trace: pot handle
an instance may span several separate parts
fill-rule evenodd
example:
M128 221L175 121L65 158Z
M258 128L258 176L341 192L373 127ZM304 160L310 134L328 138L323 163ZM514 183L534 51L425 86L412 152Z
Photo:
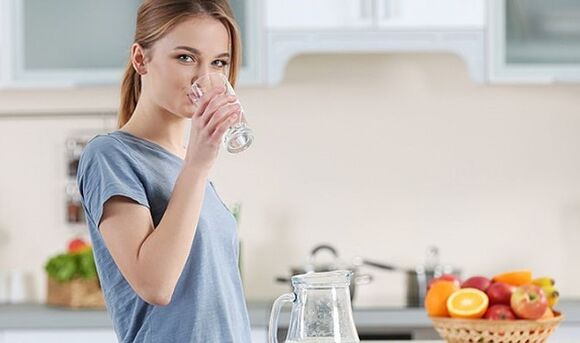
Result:
M296 301L296 295L293 293L288 293L282 295L275 300L273 306L271 313L268 330L268 343L278 343L277 335L279 314L284 303L290 303Z
M360 263L363 264L377 268L386 269L386 270L395 271L401 269L395 266L378 262L372 261L365 259L361 259Z
M338 254L336 249L329 245L323 244L315 247L312 251L310 255L310 259L309 260L310 266L314 266L315 264L315 256L317 255L319 251L323 250L327 250L331 252L335 259L335 261L338 257Z
M287 277L283 277L279 276L275 278L276 282L281 283L287 283L291 281L291 279Z

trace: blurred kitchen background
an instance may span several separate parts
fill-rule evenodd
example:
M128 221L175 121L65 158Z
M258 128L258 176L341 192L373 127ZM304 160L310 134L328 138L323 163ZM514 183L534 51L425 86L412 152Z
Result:
M410 269L425 263L427 247L437 246L441 263L460 269L464 275L491 275L508 270L524 268L556 279L563 298L580 298L580 137L580 1L476 0L232 0L244 37L244 66L237 90L257 139L251 149L239 155L221 154L211 176L225 204L242 203L239 230L242 245L241 268L248 301L269 302L290 287L275 280L290 273L291 267L306 264L312 248L319 244L331 244L347 263L358 256ZM83 216L74 210L76 195L71 191L75 160L84 139L116 129L119 71L124 66L132 39L135 10L141 1L68 1L0 0L0 273L7 279L16 274L24 288L17 301L42 304L46 296L46 278L43 266L48 257L64 249L68 239L86 234ZM361 266L375 280L358 288L354 306L405 307L405 274Z

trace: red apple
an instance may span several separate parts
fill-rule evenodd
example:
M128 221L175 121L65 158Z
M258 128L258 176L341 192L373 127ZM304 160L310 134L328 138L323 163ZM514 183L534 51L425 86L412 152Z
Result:
M511 298L511 306L516 315L521 318L534 320L542 317L548 307L548 301L543 291L538 285L528 284L516 288Z
M510 306L501 304L499 305L494 305L488 308L485 314L484 313L484 318L490 320L516 320L516 315L512 310Z
M489 298L490 306L498 304L509 305L511 304L511 297L515 287L511 285L501 282L493 282L488 288L486 292Z
M81 252L88 248L89 246L85 241L79 238L78 238L71 240L68 245L68 252L71 253L76 253Z
M475 288L480 290L484 292L486 292L489 287L491 283L491 280L485 277L481 276L475 276L469 278L462 283L461 288Z
M460 288L461 283L459 279L459 278L454 275L450 274L442 274L442 275L436 278L431 279L428 283L427 290L429 290L432 284L438 281L442 280L446 281L450 281L454 282L457 286L457 288Z

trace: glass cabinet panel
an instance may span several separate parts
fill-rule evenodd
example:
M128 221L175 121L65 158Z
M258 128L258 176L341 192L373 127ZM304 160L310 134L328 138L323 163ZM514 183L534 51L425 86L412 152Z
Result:
M539 0L510 0L505 2L506 24L506 63L576 64L580 63L580 0L553 0L549 1Z

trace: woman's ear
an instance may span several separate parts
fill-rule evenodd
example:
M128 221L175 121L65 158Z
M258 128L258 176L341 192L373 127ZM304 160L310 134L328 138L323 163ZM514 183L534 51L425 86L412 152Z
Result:
M145 65L146 60L145 49L137 43L134 43L131 48L131 59L133 67L139 75L145 75L147 72L146 63Z

